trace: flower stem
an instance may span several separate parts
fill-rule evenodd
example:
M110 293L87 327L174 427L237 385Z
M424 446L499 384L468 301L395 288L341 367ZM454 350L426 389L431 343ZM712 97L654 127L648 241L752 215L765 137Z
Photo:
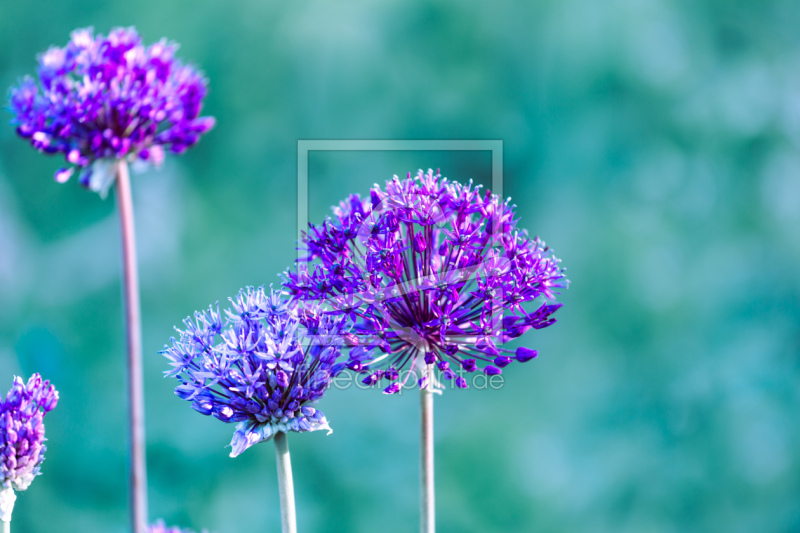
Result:
M274 437L276 456L280 499L282 531L284 533L296 533L297 531L295 504L291 461L286 434L283 432L277 432Z
M141 342L141 323L132 197L128 167L125 160L118 160L117 165L117 204L120 220L123 263L123 278L127 348L127 361L129 412L130 462L129 471L129 491L131 518L131 532L136 533L145 533L147 526L147 485L146 480L142 365Z
M435 533L435 502L434 479L434 457L433 434L433 398L432 385L420 390L421 396L421 461L420 465L421 499L420 529L421 533Z
M10 531L10 523L16 499L16 494L12 487L7 487L0 490L0 520L3 524L3 533Z

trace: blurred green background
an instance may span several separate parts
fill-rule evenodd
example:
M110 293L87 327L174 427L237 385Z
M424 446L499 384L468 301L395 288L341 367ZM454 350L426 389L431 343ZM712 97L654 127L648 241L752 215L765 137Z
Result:
M4 0L0 6L0 89L35 69L36 53L67 42L71 29L92 25L103 34L116 25L135 25L148 43L165 36L181 43L180 56L204 69L211 83L206 109L219 124L198 146L157 172L134 176L142 294L151 518L220 533L280 530L273 446L261 445L232 460L226 454L233 427L200 415L174 396L159 351L185 316L248 285L270 284L293 261L296 220L296 144L298 139L503 139L505 192L519 207L520 225L545 238L567 267L572 283L555 326L525 337L525 344L540 349L540 359L508 369L503 390L448 392L436 402L438 520L442 532L800 532L800 414L800 4L795 0L608 0L320 2L62 1L45 3ZM123 532L126 528L126 445L119 245L114 202L51 178L60 161L38 153L0 126L0 390L8 390L14 374L39 372L58 386L62 402L46 419L49 448L42 475L18 500L13 520L16 532ZM335 433L291 436L301 531L312 532L409 532L417 527L418 398L414 393L395 397L348 389L331 392L323 402ZM438 167L451 179L488 182L489 153L314 153L309 160L310 219L318 223L345 194L421 167Z

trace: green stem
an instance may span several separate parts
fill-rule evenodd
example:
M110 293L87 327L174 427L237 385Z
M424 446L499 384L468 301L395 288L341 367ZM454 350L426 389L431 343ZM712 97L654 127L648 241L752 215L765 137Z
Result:
M130 455L129 478L129 490L131 521L131 532L136 533L145 533L147 528L147 489L145 459L145 445L141 335L141 321L132 195L127 163L124 159L117 162L117 204L120 221L123 263L123 281L125 312L127 359Z
M10 520L8 521L3 521L2 524L3 530L2 528L2 533L10 533L11 530L10 525Z
M433 394L432 390L433 384L429 383L428 387L421 389L421 458L420 469L421 495L420 532L425 533L435 533L435 502L434 479L434 456L433 433Z
M277 432L274 437L276 456L280 501L282 533L297 533L296 515L291 461L286 434L283 432Z

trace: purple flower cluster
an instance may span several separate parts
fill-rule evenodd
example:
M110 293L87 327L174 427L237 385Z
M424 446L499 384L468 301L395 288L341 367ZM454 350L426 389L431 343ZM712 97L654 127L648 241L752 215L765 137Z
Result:
M179 154L196 143L201 135L213 127L214 118L199 116L203 99L206 94L206 82L201 73L173 58L178 45L162 40L146 48L134 28L115 28L106 36L94 34L91 28L75 30L65 48L52 47L39 57L38 84L30 77L24 78L10 93L10 107L19 136L28 139L34 147L47 153L63 153L68 162L82 169L80 183L103 194L114 180L113 164L116 159L128 158L158 165L163 159L165 146ZM55 177L60 182L68 181L76 167L57 170Z
M2 463L0 467L1 484L4 488L12 488L19 491L27 489L33 479L39 472L40 466L44 458L43 453L46 448L44 434L43 416L57 405L58 393L48 380L44 382L39 374L33 374L26 385L20 377L15 377L14 385L0 405L0 442L2 446Z
M354 194L334 209L334 216L318 227L311 225L303 240L308 252L296 272L287 272L285 286L291 295L303 300L324 302L332 314L352 316L361 347L378 347L385 354L365 364L358 360L348 362L351 369L368 374L363 382L375 386L383 380L388 383L383 392L396 393L401 389L400 372L407 367L415 371L420 389L432 385L435 364L445 379L452 379L459 388L468 387L462 374L481 371L488 375L498 374L513 361L530 361L538 352L524 347L511 351L501 345L531 329L541 329L555 322L552 315L562 304L552 303L558 290L568 284L563 270L544 242L517 228L513 205L477 187L452 182L431 171L388 182L385 191L375 184L367 200ZM527 302L542 302L530 312L522 305Z
M313 307L300 307L295 300L287 301L282 293L249 287L230 300L231 308L225 311L224 319L218 308L210 307L207 312L198 312L184 321L185 328L161 353L169 359L172 369L164 373L181 381L175 392L181 398L192 402L193 408L203 414L213 416L222 421L238 423L231 444L231 457L235 457L254 444L268 440L277 432L330 430L324 414L310 405L321 397L333 378L347 366L341 361L343 340L348 338L343 318L321 314ZM350 357L366 357L360 349Z
M13 491L22 491L27 489L35 476L39 474L40 466L44 459L45 444L43 416L57 405L58 393L48 381L43 381L39 374L33 374L26 384L20 377L15 377L13 386L4 400L0 396L0 520L9 521L15 498Z

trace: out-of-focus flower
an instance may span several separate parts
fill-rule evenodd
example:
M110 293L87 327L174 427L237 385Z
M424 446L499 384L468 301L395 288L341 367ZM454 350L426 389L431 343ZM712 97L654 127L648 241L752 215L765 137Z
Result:
M45 444L43 416L57 405L58 391L47 381L43 381L39 374L33 374L26 384L20 377L15 377L13 386L3 401L0 397L0 520L9 522L16 497L14 491L25 491L39 471L44 458Z
M39 57L38 83L28 76L10 91L10 109L18 134L39 150L48 153L63 153L67 162L74 166L59 169L54 176L59 183L68 180L77 168L81 169L80 183L104 195L114 180L114 161L122 158L159 165L163 159L165 147L178 154L196 143L201 135L213 127L214 118L199 116L203 99L207 91L205 79L198 71L174 58L177 45L164 39L146 48L134 28L115 28L106 36L94 34L91 28L75 30L65 48L52 47Z
M183 529L176 526L174 527L167 527L162 519L147 527L147 533L193 533L193 531L188 529Z
M221 316L218 306L185 319L185 330L177 329L179 335L161 353L169 359L172 369L164 373L181 381L175 392L180 398L190 401L195 410L223 421L238 423L231 444L231 457L235 457L254 444L271 439L276 432L330 430L327 419L323 413L311 406L321 397L333 378L346 367L341 351L344 319L320 314L312 307L302 309L296 301L287 301L282 293L249 287L230 300L232 306ZM358 351L350 357L360 356Z
M568 285L563 270L544 242L517 228L513 206L479 187L452 182L431 171L388 182L385 191L375 184L367 200L353 194L334 209L334 216L318 227L311 224L303 242L307 251L296 272L286 272L285 286L290 294L303 300L324 302L332 314L353 316L360 344L379 348L386 354L366 364L351 360L349 368L368 374L363 383L375 385L386 379L385 393L397 393L411 372L401 375L402 369L413 369L421 389L432 384L434 365L460 388L468 387L462 374L481 371L488 375L498 374L513 360L528 361L537 355L537 351L522 347L512 352L501 345L531 329L541 329L555 322L551 315L562 305L554 302L557 289ZM532 310L525 310L524 302L541 302Z

